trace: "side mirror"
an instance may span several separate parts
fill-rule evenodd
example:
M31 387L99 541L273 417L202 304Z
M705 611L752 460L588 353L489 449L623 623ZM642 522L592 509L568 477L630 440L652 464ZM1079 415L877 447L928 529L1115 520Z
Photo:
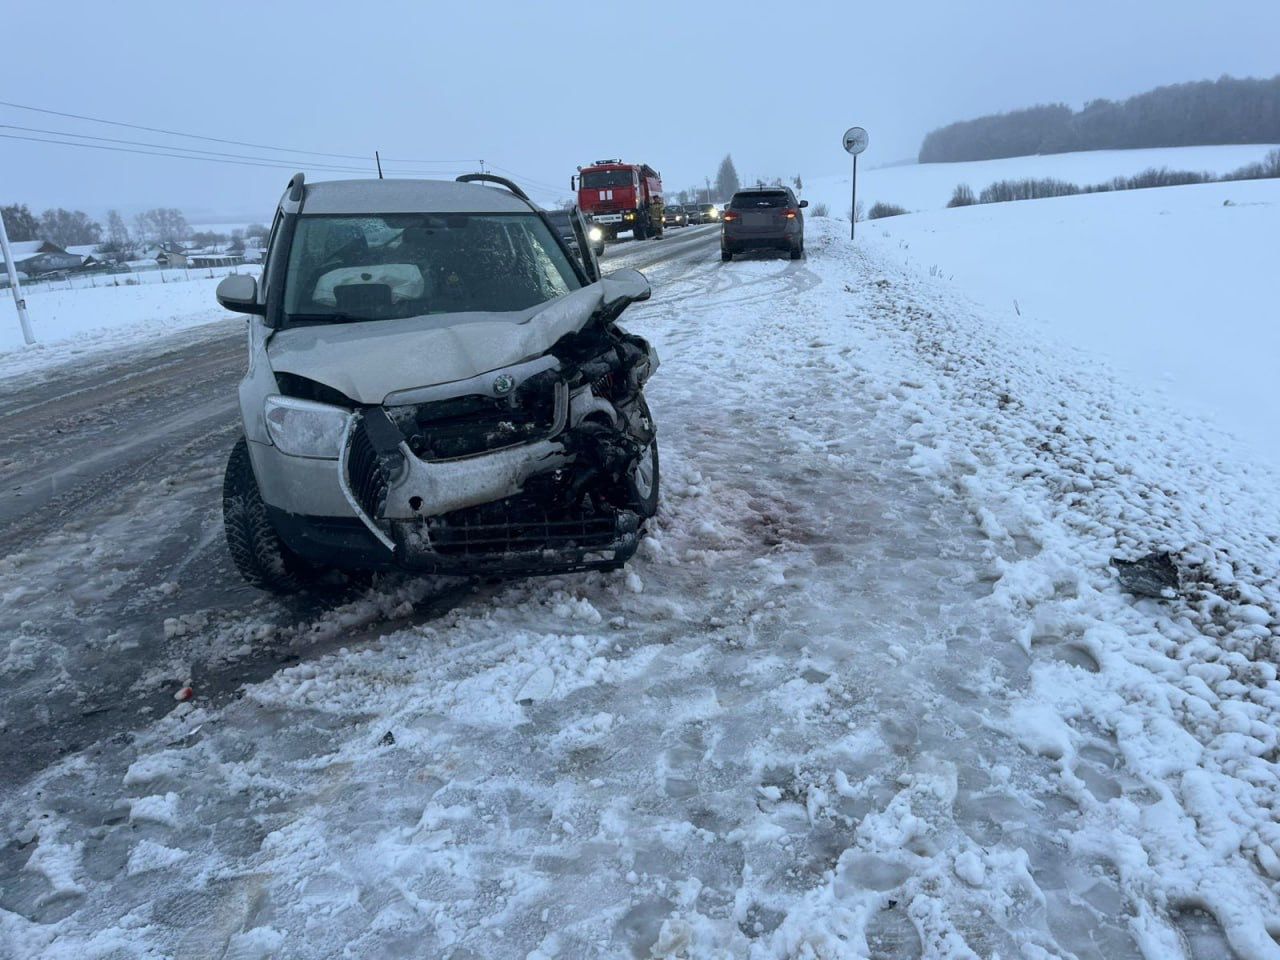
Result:
M226 277L221 281L216 289L216 299L223 308L234 312L261 315L265 315L265 306L257 301L257 281L252 275L234 274Z
M800 208L804 208L808 206L808 201L806 200L802 200L798 203Z
M623 269L610 274L602 279L604 305L609 308L623 306L630 303L646 301L651 298L651 287L646 277L635 269Z

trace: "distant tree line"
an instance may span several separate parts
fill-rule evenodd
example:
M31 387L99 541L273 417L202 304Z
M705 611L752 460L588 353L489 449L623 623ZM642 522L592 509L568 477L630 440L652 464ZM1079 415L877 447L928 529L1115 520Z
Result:
M947 207L954 207L1021 200L1206 183L1261 179L1280 179L1280 150L1271 150L1262 161L1245 165L1220 177L1210 173L1152 168L1131 176L1119 176L1104 182L1084 186L1052 178L1030 178L1001 180L990 185L976 195L966 183L957 186Z
M1280 142L1280 75L1267 79L1221 77L1216 81L1201 81L1161 87L1122 101L1093 100L1078 112L1063 104L1045 105L954 123L931 132L925 137L918 158L921 163L969 161L1092 150Z
M11 204L0 208L9 239L14 242L38 240L52 243L60 247L95 245L96 252L109 259L130 259L144 248L190 241L202 247L228 243L233 253L243 252L246 237L266 238L269 230L263 225L256 224L226 234L214 231L193 231L180 209L172 208L155 208L136 215L131 227L117 210L108 211L105 227L80 210L70 211L60 208L47 210L37 216L26 204Z

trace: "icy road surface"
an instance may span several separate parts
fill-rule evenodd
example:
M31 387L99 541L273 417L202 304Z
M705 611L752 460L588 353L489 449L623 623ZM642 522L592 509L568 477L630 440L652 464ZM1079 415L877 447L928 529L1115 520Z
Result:
M806 262L754 257L721 265L711 230L611 254L615 263L647 267L656 295L623 319L655 342L664 362L650 392L663 446L664 497L659 522L627 570L482 588L402 580L322 605L280 606L235 587L217 538L216 474L235 427L193 425L159 470L144 466L88 487L84 509L40 488L59 520L47 534L18 512L0 576L8 786L0 796L0 949L18 957L883 958L1280 958L1277 629L1280 514L1275 476L1214 459L1213 436L1129 395L1082 362L1048 355L874 247L851 248L839 225L811 219ZM1184 575L1180 598L1139 601L1119 591L1109 558L1172 549ZM77 441L91 451L95 433L136 437L141 458L166 416L190 416L174 378L148 418L123 401ZM173 707L185 671L196 671L197 701ZM224 403L236 374L230 365L203 402ZM57 750L40 743L44 721L62 738Z

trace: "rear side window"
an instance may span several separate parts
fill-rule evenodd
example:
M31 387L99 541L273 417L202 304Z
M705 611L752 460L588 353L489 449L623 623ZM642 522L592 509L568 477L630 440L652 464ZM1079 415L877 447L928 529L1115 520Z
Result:
M735 194L731 202L731 207L738 210L745 209L779 208L788 206L788 194L784 191L753 191L755 192Z

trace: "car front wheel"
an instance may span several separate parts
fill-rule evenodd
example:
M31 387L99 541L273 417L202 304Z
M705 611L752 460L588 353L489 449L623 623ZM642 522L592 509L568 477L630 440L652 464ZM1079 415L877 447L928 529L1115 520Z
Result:
M322 571L292 551L281 539L269 519L253 471L246 440L242 438L234 446L227 464L223 488L223 509L224 531L229 551L239 573L252 586L277 594L296 593L317 579Z
M626 479L628 499L641 518L647 519L656 515L658 507L660 474L657 439L653 439L634 464Z

